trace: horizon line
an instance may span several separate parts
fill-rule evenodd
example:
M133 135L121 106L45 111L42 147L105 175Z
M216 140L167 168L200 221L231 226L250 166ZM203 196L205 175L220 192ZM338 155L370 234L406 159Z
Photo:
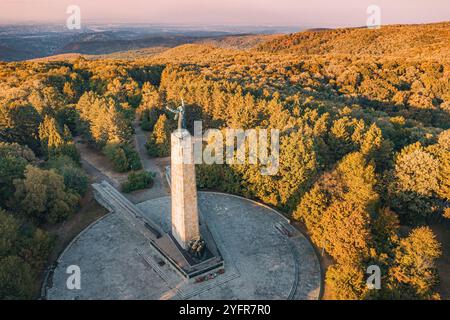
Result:
M271 28L328 28L332 29L341 28L359 28L364 27L364 25L350 24L346 25L338 24L334 25L321 23L312 25L313 24L242 24L238 23L233 24L227 23L199 23L177 22L152 22L136 21L128 22L122 21L91 19L85 19L84 25L120 25L165 26L169 27L171 26L200 27L255 27L262 28L260 27ZM9 25L14 25L18 26L23 25L51 25L60 24L65 26L66 20L22 20L20 21L0 21L0 26ZM450 20L432 20L434 21L420 22L405 22L381 23L381 26L398 25L418 25L429 24L450 23Z

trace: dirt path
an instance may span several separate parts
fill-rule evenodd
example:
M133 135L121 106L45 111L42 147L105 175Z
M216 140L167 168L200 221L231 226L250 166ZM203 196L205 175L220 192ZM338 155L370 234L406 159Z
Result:
M124 194L130 201L136 204L153 199L164 197L170 195L170 190L165 178L165 168L170 162L170 158L154 159L149 157L145 145L146 145L148 133L141 129L137 120L134 123L135 134L133 138L134 146L140 157L143 166L145 170L155 173L154 184L150 189L139 190L129 194ZM121 186L127 179L129 173L119 173L114 170L109 160L100 152L91 148L79 138L76 138L76 145L81 155L83 167L95 183L99 183L105 180L117 189L121 191Z
M164 167L169 163L168 159L154 159L149 157L145 146L148 138L148 133L142 130L139 125L139 121L135 121L134 124L135 134L134 139L135 149L139 154L143 166L146 171L150 171L155 173L154 184L151 189L147 190L146 194L147 200L168 196L170 193L166 182L165 173Z
M115 187L120 189L121 184L127 180L128 173L120 173L115 171L110 161L100 151L96 150L91 147L79 137L74 139L77 148L81 156L81 162L84 168L87 172L93 178L94 182L101 182L102 180L106 180Z

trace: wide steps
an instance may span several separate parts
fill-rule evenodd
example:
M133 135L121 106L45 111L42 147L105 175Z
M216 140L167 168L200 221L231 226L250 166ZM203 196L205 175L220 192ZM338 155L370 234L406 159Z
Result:
M129 223L143 234L149 240L153 241L159 238L163 233L162 229L144 216L141 210L139 209L127 199L116 189L104 180L102 183L93 185L93 187L96 192L96 196L102 198L97 200L105 204L107 208L121 216Z

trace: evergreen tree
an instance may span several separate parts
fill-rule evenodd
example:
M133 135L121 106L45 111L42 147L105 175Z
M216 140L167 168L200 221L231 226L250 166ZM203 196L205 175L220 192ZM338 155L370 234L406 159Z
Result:
M79 131L81 132L99 148L104 148L109 143L127 143L130 139L132 132L130 120L123 113L119 104L111 97L108 98L102 97L93 92L86 92L80 99L76 107L80 114L80 118Z
M63 130L61 130L55 118L47 116L45 116L43 121L39 127L39 136L42 144L42 148L49 158L57 157L62 155L66 155L72 158L74 161L79 162L80 156L73 142L71 133L67 126L64 126Z
M53 117L45 116L43 121L39 127L39 137L41 141L42 147L45 153L51 157L56 155L59 151L61 147L64 143L64 141L61 135L56 121Z
M28 147L23 147L17 144L12 144L0 142L0 207L5 207L8 205L8 201L14 194L15 190L13 181L19 178L23 178L24 171L27 164L36 160L34 154Z
M170 138L171 132L167 117L165 114L162 114L155 125L154 129L152 133L149 137L146 147L150 156L157 157L166 157L170 155Z
M40 149L38 129L41 119L41 117L33 106L24 104L14 103L3 105L0 104L0 140L12 143L16 142L23 145L26 145L33 150L36 154L40 154L41 150Z

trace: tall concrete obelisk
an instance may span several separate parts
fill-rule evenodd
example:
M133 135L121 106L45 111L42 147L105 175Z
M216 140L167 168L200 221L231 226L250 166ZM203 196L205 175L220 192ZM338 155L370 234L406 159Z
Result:
M172 233L174 237L184 249L188 249L189 242L200 238L197 192L196 185L196 181L194 157L193 138L187 130L180 129L171 135L171 189L172 211L171 217L172 219Z

